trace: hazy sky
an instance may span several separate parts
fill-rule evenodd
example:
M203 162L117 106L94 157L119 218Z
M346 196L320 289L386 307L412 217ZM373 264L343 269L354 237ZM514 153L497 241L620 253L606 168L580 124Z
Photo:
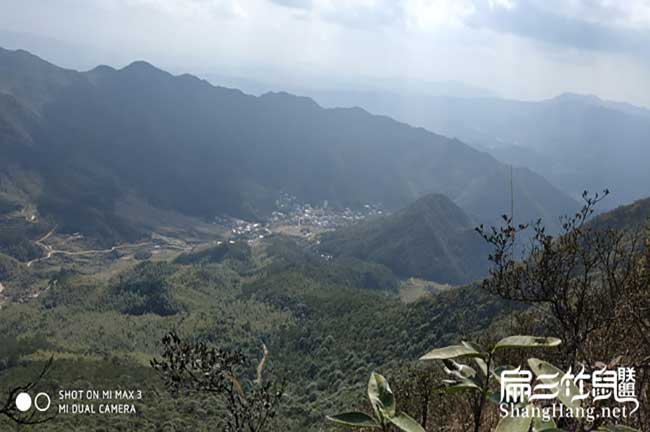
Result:
M528 99L549 97L565 91L596 94L603 97L650 106L650 0L4 0L0 20L0 45L13 47L23 45L48 59L70 67L87 68L99 62L120 66L140 58L175 72L190 72L198 75L219 74L290 85L337 86L342 82L361 83L369 78L410 79L434 81L455 80L490 89L503 96Z

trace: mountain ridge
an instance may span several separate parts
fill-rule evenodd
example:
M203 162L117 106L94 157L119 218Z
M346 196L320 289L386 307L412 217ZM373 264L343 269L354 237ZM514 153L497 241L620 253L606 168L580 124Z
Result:
M488 266L488 246L474 229L475 225L464 211L443 194L429 194L391 215L357 223L351 227L324 234L321 238L320 250L335 256L351 257L376 262L389 268L397 275L403 278L416 277L440 283L462 284L471 282L486 275Z
M421 126L450 137L456 137L474 147L487 152L503 163L529 168L577 200L584 189L595 190L610 189L614 193L605 210L647 195L643 185L650 181L649 172L642 162L650 157L650 152L645 144L650 133L650 110L630 104L603 99L593 95L565 93L552 98L536 101L522 101L489 97L466 98L451 96L436 96L404 94L393 94L389 92L364 93L350 90L334 92L306 91L325 107L344 106L361 106L372 112L384 114L415 126Z
M45 186L33 200L43 212L52 216L64 230L79 231L80 221L98 214L104 232L112 226L128 226L115 211L115 202L132 193L154 206L208 219L220 213L249 219L272 210L274 201L282 193L290 193L302 201L313 203L327 201L338 206L359 206L369 203L383 203L388 209L397 209L430 192L444 193L458 203L474 218L485 223L498 222L498 216L509 208L507 188L508 168L493 157L455 140L359 109L324 109L312 99L277 91L259 97L247 95L238 90L218 87L189 74L175 76L139 60L121 69L101 67L85 72L62 70L33 56L28 59L39 64L35 73L20 75L20 62L12 61L12 51L0 50L0 88L14 89L17 100L38 112L38 123L24 126L33 144L15 156L13 162L21 164ZM545 191L542 203L532 194L519 194L517 213L530 220L541 216L548 220L573 210L577 204L541 178L527 171L521 171L521 184L527 189Z

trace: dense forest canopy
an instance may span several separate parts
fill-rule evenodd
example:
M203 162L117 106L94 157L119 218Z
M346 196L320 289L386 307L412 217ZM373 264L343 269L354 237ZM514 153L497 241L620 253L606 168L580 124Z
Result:
M33 2L24 0L2 10L0 46L0 430L34 431L269 432L346 432L357 429L396 432L650 432L650 204L647 169L650 110L630 103L643 100L649 8L637 2L571 2L448 0L435 1L170 1ZM92 67L79 67L81 46L62 56L58 41L2 29L10 19L12 30L28 22L64 38L89 25L88 44L121 41L118 58L103 52L109 65L96 66L100 50L92 49ZM456 74L473 82L429 81L423 77ZM259 81L226 76L229 70L253 70ZM259 73L285 76L271 85ZM603 97L564 91L568 88L594 91ZM206 79L178 71L192 69Z

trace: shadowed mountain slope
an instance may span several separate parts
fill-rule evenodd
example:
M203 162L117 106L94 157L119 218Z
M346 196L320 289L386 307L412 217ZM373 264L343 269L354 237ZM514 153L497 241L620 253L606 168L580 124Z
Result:
M402 277L419 277L438 282L458 284L478 279L486 274L488 263L487 259L488 251L487 245L474 229L474 225L466 214L448 198L439 194L431 194L419 199L414 203L392 215L357 224L351 227L326 234L321 238L321 250L336 256L350 256L383 264Z
M213 86L190 75L174 76L142 61L118 70L103 66L84 73L60 69L26 52L0 50L0 121L3 147L12 148L1 174L19 189L18 177L27 175L37 187L22 191L43 214L51 216L63 230L80 231L116 239L137 236L137 230L115 210L118 202L133 195L153 206L202 217L226 214L253 219L272 209L276 198L284 191L305 202L317 203L327 200L334 205L355 207L369 202L382 203L389 209L397 209L430 192L444 193L478 221L490 224L509 208L508 168L488 155L457 141L356 109L323 109L310 99L274 92L256 98L235 90ZM576 203L536 174L524 169L518 171L516 212L523 219L543 217L549 220L574 208Z
M421 126L444 135L457 138L479 149L483 149L503 162L530 168L570 195L578 198L584 189L594 190L611 189L614 195L603 205L605 210L647 196L650 174L646 162L650 156L650 110L625 103L604 100L592 95L565 93L551 99L536 101L522 101L501 99L493 97L460 97L405 93L339 91L335 92L306 92L325 106L360 106L375 113L384 114L416 126Z

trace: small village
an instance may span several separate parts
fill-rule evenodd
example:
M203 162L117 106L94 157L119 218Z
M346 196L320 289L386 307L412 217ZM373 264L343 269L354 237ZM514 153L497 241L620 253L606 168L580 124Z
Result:
M320 206L313 206L307 203L301 203L293 196L286 194L274 203L276 208L264 222L253 222L235 218L231 218L223 216L215 217L214 223L223 226L230 231L229 242L243 241L252 242L260 240L274 233L279 233L305 237L309 238L317 234L353 224L370 217L382 216L386 213L379 204L367 204L356 210L349 208L337 208L324 201Z

